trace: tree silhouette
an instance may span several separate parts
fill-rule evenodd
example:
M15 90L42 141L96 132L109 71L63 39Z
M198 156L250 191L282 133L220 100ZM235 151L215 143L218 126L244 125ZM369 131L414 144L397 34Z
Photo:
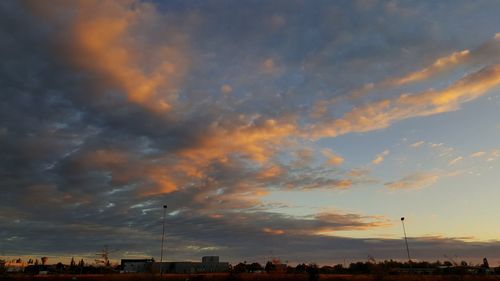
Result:
M247 267L250 272L255 272L264 270L263 269L263 268L259 263L255 262L251 264L247 266Z
M319 269L317 265L315 264L309 264L307 267L306 271L308 275L309 279L309 281L315 281L319 280Z
M265 266L265 271L268 273L276 271L276 267L275 264L274 264L270 261L268 261Z
M489 269L489 264L487 258L485 258L487 257L483 258L483 262L482 267L485 268Z
M302 264L298 264L295 268L295 272L298 273L305 273L307 268L307 267L303 262Z
M237 273L241 273L246 272L246 266L245 264L240 262L241 263L239 263L235 266L233 268L233 272Z
M56 269L58 273L61 273L64 269L64 265L60 262L59 261L56 265Z

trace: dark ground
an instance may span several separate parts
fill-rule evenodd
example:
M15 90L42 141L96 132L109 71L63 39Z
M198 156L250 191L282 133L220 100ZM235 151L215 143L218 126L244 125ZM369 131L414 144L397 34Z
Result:
M215 273L217 274L168 274L163 276L162 280L175 281L259 281L264 281L268 280L279 281L291 280L292 281L314 281L318 280L333 281L424 281L477 281L484 280L491 281L496 280L500 281L500 275L320 275L318 279L313 276L312 277L306 274L268 274L264 273L258 274L251 274L247 273L243 274ZM143 274L119 274L97 275L37 275L16 274L0 276L0 280L4 281L32 281L36 280L45 281L108 281L160 281L159 275Z

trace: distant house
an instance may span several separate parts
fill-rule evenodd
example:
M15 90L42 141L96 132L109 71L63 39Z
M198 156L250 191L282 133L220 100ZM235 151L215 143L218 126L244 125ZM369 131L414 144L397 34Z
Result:
M228 272L230 267L228 262L220 262L218 256L206 256L202 258L202 262L191 262L187 261L177 262L161 262L154 263L153 267L153 271L157 273L161 271L164 273L177 273L182 274L205 273Z
M154 263L154 259L122 259L121 262L121 267L123 271L123 272L130 273L140 273L151 272L153 263Z

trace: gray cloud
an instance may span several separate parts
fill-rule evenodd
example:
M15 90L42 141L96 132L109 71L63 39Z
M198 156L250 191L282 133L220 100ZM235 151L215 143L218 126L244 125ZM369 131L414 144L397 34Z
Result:
M365 182L340 168L317 167L282 150L282 146L301 147L294 139L297 124L309 121L303 114L318 96L336 96L358 86L384 62L383 69L388 69L406 58L448 47L459 39L454 38L438 40L440 34L433 23L404 21L399 27L376 16L386 7L378 6L365 17L351 16L361 11L349 1L314 7L301 1L270 3L212 2L208 3L164 2L142 7L153 19L135 21L120 37L131 50L146 50L147 55L125 61L124 66L139 66L147 82L158 65L157 55L163 47L187 52L192 61L170 61L177 67L183 63L182 76L158 86L151 99L167 96L174 107L164 112L156 110L149 99L137 101L132 99L128 90L137 86L126 82L135 75L120 76L109 66L89 67L84 63L98 63L102 56L79 50L74 35L73 7L63 2L53 10L61 13L53 19L34 10L32 2L0 2L0 88L0 224L0 250L8 254L52 253L59 255L85 255L107 244L123 253L134 252L156 257L161 218L160 204L167 202L172 215L167 218L168 252L172 257L195 259L201 254L216 253L234 262L246 257L262 261L272 253L290 261L322 261L365 258L367 254L388 258L402 256L399 240L356 239L315 235L315 231L325 229L335 231L380 227L386 220L359 214L318 214L308 217L295 217L269 212L261 197L270 190L338 189ZM420 257L441 256L434 246L463 251L463 255L480 256L490 247L498 248L496 243L471 244L448 238L424 239L416 238L411 241ZM220 86L227 83L234 89L225 96L220 96ZM359 43L353 43L353 35L359 36ZM127 12L134 8L124 4ZM485 44L484 53L491 52Z

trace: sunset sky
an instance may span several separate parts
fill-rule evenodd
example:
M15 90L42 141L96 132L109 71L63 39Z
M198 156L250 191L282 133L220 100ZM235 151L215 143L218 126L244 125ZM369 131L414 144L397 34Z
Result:
M196 260L205 255L219 255L224 262L259 261L275 257L284 261L329 264L368 259L406 259L400 217L405 216L411 256L416 260L445 260L445 255L457 260L476 261L488 256L493 267L500 264L500 18L500 1L200 1L7 1L0 1L0 257L50 257L54 260L82 257L91 261L102 247L108 244L114 258L159 257L162 222L162 205L167 203L166 230L166 260Z

